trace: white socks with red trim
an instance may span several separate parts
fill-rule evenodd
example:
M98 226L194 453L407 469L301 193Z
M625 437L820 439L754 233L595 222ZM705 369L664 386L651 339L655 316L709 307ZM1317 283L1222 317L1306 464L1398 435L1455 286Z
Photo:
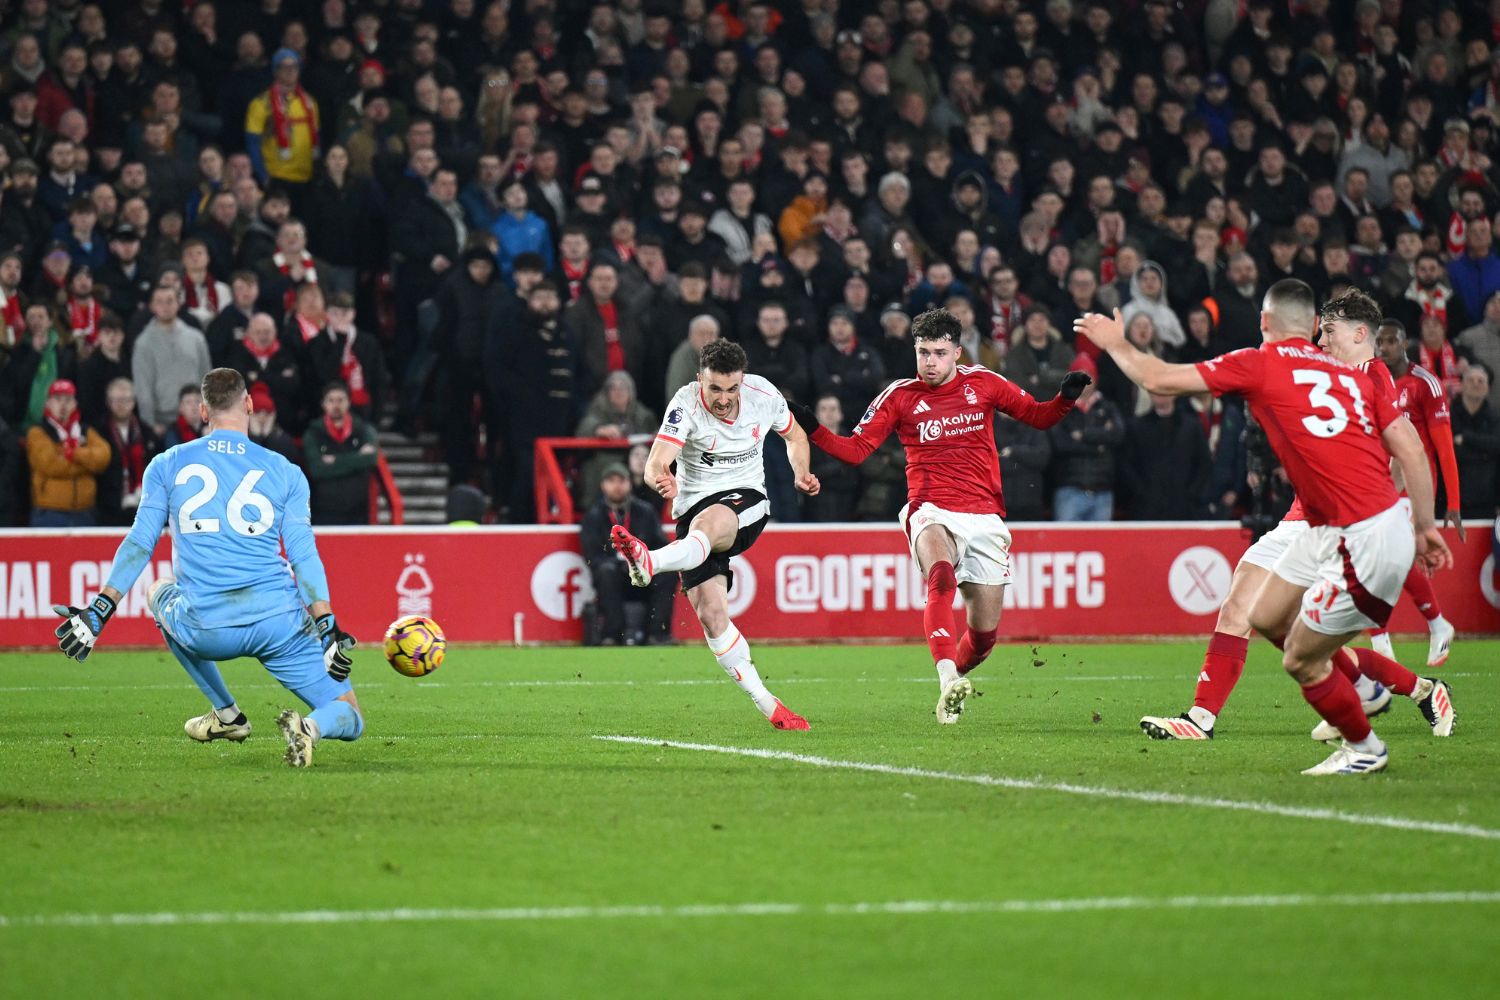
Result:
M707 536L702 530L693 529L684 538L672 542L650 553L654 573L679 572L693 569L702 564L711 555L711 545Z
M769 719L775 711L777 701L764 685L751 659L748 642L731 621L725 632L718 637L706 636L707 643L722 668L751 699L764 716Z

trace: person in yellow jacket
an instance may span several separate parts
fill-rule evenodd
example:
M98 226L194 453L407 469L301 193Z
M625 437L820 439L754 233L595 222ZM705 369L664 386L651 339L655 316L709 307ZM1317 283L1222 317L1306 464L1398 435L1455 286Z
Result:
M79 419L74 382L59 378L50 385L41 422L29 430L26 438L27 454L32 474L32 506L31 525L35 527L86 527L95 525L96 477L106 469L111 459L111 447L95 430L83 427Z
M273 82L270 88L253 99L247 109L245 121L246 151L251 159L256 177L263 183L275 181L295 189L312 182L320 141L320 120L317 102L300 84L300 57L290 47L277 50L272 60Z

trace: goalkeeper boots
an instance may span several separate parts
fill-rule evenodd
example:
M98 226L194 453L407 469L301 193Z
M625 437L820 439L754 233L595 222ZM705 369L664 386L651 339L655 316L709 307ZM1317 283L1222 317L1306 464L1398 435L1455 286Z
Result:
M653 574L652 562L647 546L621 525L615 525L611 532L611 541L614 548L626 562L631 583L636 587L643 588L650 585Z
M205 714L188 720L184 724L184 730L191 739L201 742L210 742L216 740L229 740L235 742L242 742L250 735L252 727L245 715L241 712L236 719L228 723L222 721L213 709Z
M312 762L314 748L317 741L316 729L295 710L287 709L280 713L277 720L278 725L287 741L288 748L285 755L285 759L288 765L294 767L309 767Z
M949 725L957 723L964 709L964 702L973 692L972 684L967 677L961 676L942 686L941 692L935 711L936 718L940 724Z

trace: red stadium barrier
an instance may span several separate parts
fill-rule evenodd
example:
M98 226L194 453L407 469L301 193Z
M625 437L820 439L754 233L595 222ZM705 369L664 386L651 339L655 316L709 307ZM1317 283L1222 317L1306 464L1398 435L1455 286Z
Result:
M341 623L366 643L375 641L394 617L418 612L436 617L453 640L466 642L568 642L580 639L579 612L593 593L573 527L414 529L321 529L318 538ZM1206 636L1248 536L1223 523L1150 523L1084 527L1051 524L1015 525L1014 584L1009 590L1001 634L1008 638L1164 635ZM925 593L894 525L772 526L746 556L736 557L731 613L744 632L758 639L916 639ZM11 646L44 646L53 643L51 603L82 604L99 589L121 535L117 530L0 532L0 614ZM1447 616L1462 632L1500 633L1500 614L1490 554L1491 523L1475 521L1464 546L1449 532L1456 555L1455 569L1438 575L1435 586ZM143 602L151 580L171 574L170 541L162 540L155 561L123 603L105 636L106 645L152 645L159 641ZM1420 631L1424 624L1406 599L1393 620L1397 631ZM681 599L675 621L681 638L697 639L699 630Z

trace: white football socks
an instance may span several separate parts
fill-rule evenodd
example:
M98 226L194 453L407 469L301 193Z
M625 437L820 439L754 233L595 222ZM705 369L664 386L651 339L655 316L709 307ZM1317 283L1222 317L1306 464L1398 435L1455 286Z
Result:
M1204 732L1211 731L1216 722L1216 714L1199 706L1192 706L1187 713L1188 717Z
M1376 684L1372 679L1362 674L1354 681L1354 686L1362 701L1368 701L1376 694Z
M1376 632L1370 636L1371 647L1378 653L1390 659L1395 659L1393 645L1389 632Z
M701 530L693 529L682 539L674 541L650 553L653 568L656 573L679 572L695 568L707 560L713 549L706 534Z
M764 716L769 719L775 711L776 700L763 683L752 661L748 642L731 621L725 632L718 637L706 636L707 643L722 668L751 699Z
M232 724L239 718L242 713L236 703L231 702L230 705L224 708L219 708L214 710L219 720L226 725Z

